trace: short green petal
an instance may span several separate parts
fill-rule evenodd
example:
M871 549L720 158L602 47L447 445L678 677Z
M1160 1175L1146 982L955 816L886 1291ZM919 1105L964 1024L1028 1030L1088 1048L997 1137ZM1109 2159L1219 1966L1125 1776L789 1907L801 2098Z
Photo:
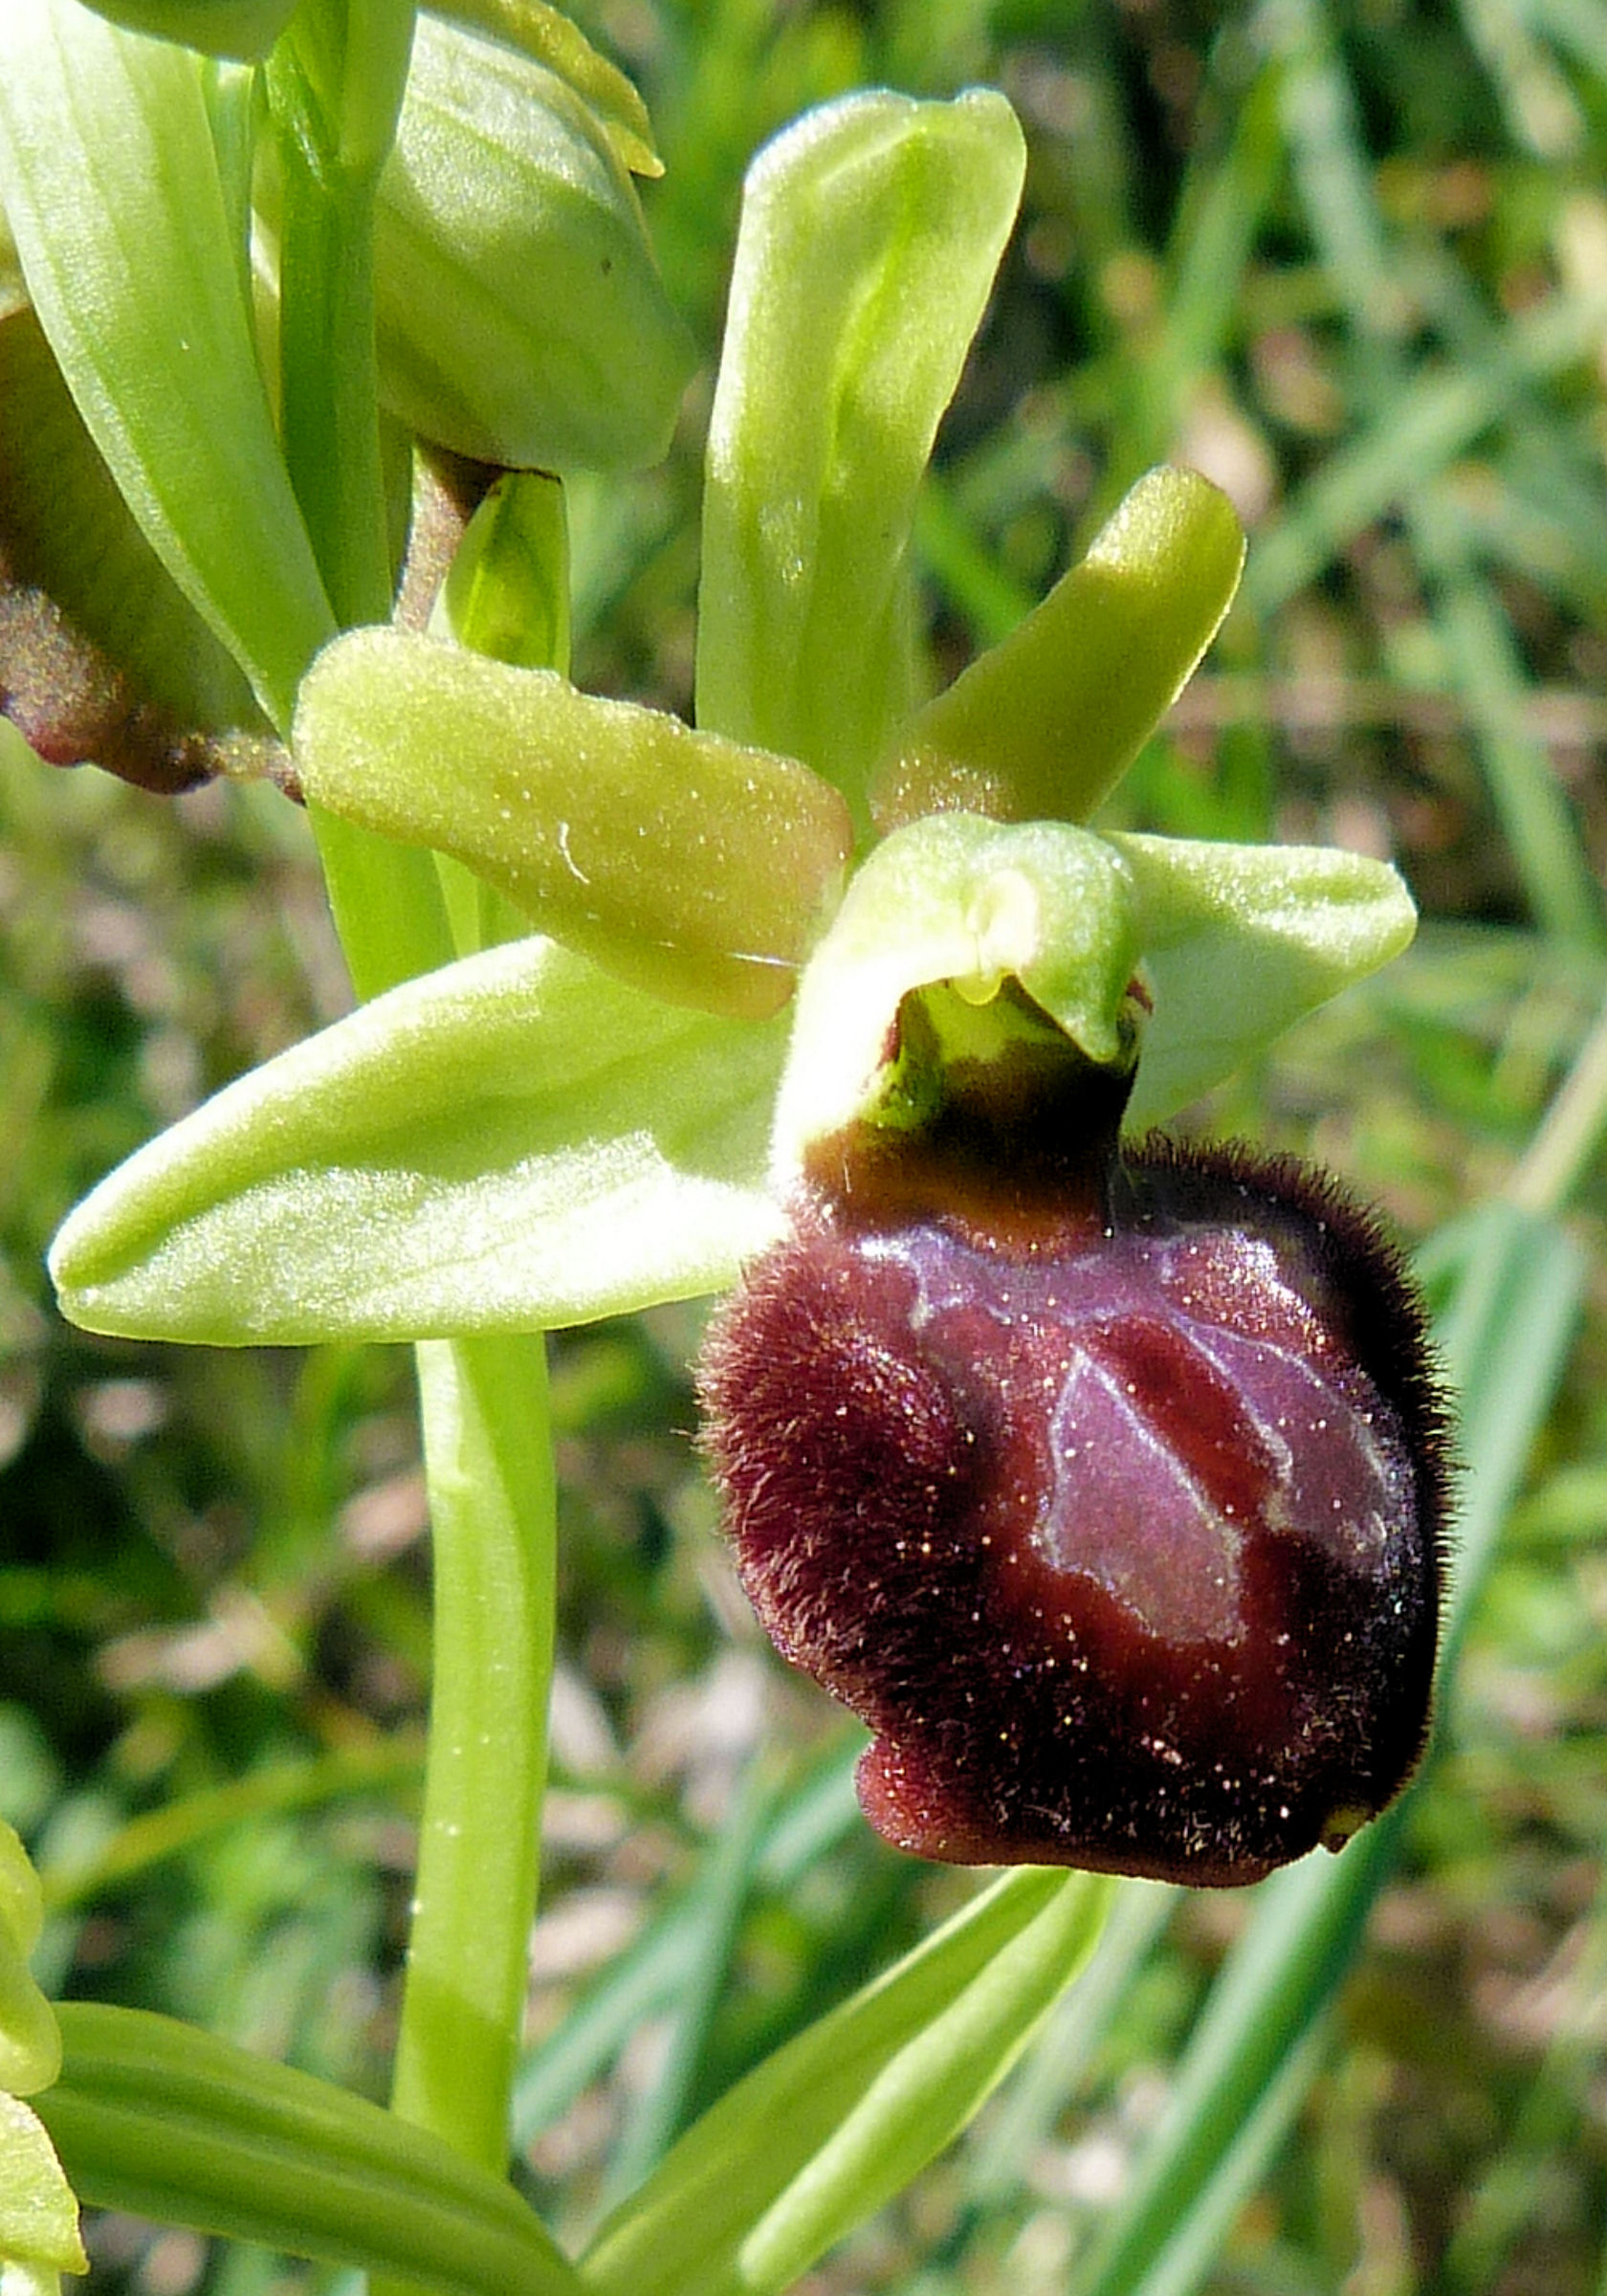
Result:
M1218 844L1123 834L1109 840L1130 870L1154 1006L1127 1117L1127 1130L1141 1133L1222 1080L1310 1010L1387 961L1410 944L1416 926L1416 909L1399 875L1385 864L1344 850L1321 848Z
M693 731L668 714L582 694L557 673L515 667L424 638L376 629L352 632L327 649L306 678L295 723L294 753L309 799L383 835L451 854L495 887L537 923L626 978L661 995L749 1018L772 1013L791 995L799 967L840 895L850 832L839 795L797 762Z
M121 32L72 0L6 0L0 11L0 188L33 303L77 406L122 496L174 581L245 671L268 717L284 727L300 673L333 624L273 427L245 295L243 259L211 138L199 55L179 46Z
M800 1169L809 1145L870 1111L887 1080L890 1034L905 994L941 981L952 981L969 1003L983 1004L1012 976L1094 1063L1116 1068L1130 1063L1134 1047L1130 986L1139 955L1136 903L1127 864L1108 841L1068 824L1002 825L954 812L916 822L877 846L860 871L800 984L792 1046L777 1114L774 1178L782 1191Z
M913 700L908 541L915 497L938 422L955 387L1015 215L1025 162L1021 127L1002 95L974 90L947 104L879 93L858 95L806 116L759 153L747 180L708 455L697 667L698 721L733 738L796 755L836 783L862 812L866 777Z
M78 2231L77 2206L47 2132L33 2110L13 2095L0 2094L0 2264L20 2265L40 2277L39 2285L49 2287L47 2276L57 2272L83 2273L89 2270Z
M1243 568L1245 541L1228 497L1192 471L1164 468L1151 472L1131 490L1083 559L1004 641L983 654L913 719L879 770L870 794L871 814L884 831L934 810L965 809L1003 820L1087 819L1121 776L1198 664L1231 603Z
M666 453L696 355L688 330L669 301L652 258L632 183L586 103L562 77L498 42L421 14L395 146L382 178L375 226L375 289L382 390L392 411L418 433L482 462L560 472L645 468Z
M721 1288L777 1234L777 1216L762 1184L769 1114L785 1045L782 1026L736 1023L667 1004L620 984L555 943L535 938L504 945L389 992L233 1085L116 1170L69 1218L52 1251L64 1314L95 1330L191 1341L297 1343L334 1337L392 1339L563 1325Z

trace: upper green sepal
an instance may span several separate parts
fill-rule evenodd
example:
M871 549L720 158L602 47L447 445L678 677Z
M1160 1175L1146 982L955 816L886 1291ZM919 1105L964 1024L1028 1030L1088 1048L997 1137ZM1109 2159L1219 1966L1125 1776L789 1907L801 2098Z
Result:
M882 93L859 94L807 115L760 152L747 178L708 454L699 604L697 710L700 724L801 758L844 789L863 828L865 779L913 700L909 541L914 500L939 419L955 388L1014 219L1025 164L1022 129L1002 95L975 90L946 104Z
M1198 664L1232 602L1245 558L1244 534L1228 497L1193 471L1160 467L1136 482L1082 559L1003 642L988 651L910 721L878 769L870 789L870 811L883 832L936 810L966 810L1002 820L1087 819L1126 769Z
M552 1328L723 1288L778 1233L778 1216L763 1185L769 1114L786 1040L781 1023L742 1024L674 1006L623 985L552 941L532 938L504 945L392 990L242 1079L128 1159L77 1208L56 1238L50 1260L64 1314L91 1329L174 1340L293 1344L333 1337L401 1339L481 1331Z
M840 894L850 832L840 796L796 762L693 730L669 714L583 694L558 673L519 668L428 639L372 629L338 639L308 673L297 708L292 747L309 799L388 838L430 846L466 863L539 924L640 985L708 1009L759 1017L778 1009Z

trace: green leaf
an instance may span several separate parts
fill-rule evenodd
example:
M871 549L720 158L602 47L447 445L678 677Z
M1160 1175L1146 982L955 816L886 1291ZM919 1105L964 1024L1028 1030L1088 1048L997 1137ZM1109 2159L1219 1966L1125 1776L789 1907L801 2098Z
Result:
M475 460L552 471L637 469L666 453L696 354L687 328L667 299L644 230L637 195L603 127L566 80L505 45L421 14L394 151L382 178L375 220L375 297L383 396L407 427Z
M29 1972L28 1960L39 1937L44 1904L40 1882L15 1831L0 1820L0 2090L14 2096L31 2094L47 2086L57 2075L61 2048L53 2009ZM9 2253L0 2235L0 2254Z
M41 2288L49 2289L50 2276L59 2272L83 2273L89 2269L79 2235L77 2204L46 2130L35 2112L16 2097L0 2092L0 2261L8 2269L19 2263L37 2275Z
M1109 841L1132 872L1144 962L1155 1001L1126 1120L1129 1131L1143 1132L1233 1071L1306 1013L1400 952L1413 938L1417 914L1404 885L1393 868L1333 848L1241 846L1114 833Z
M693 2126L642 2188L605 2223L582 2261L582 2275L599 2296L766 2296L790 2285L826 2249L895 2195L966 2123L1016 2060L1096 1941L1111 1889L1099 1877L1024 1868L984 1891L914 1953L761 2064Z
M663 995L741 1016L765 1017L788 999L803 960L839 897L850 832L839 795L797 762L694 731L666 713L581 694L556 672L521 669L402 631L353 631L327 650L305 679L293 742L305 793L319 806L384 836L449 853L476 871L533 920L627 979Z
M1236 591L1245 553L1242 529L1228 498L1194 472L1164 468L1151 472L1133 488L1084 557L1003 642L983 654L906 726L870 785L870 811L883 831L936 810L961 809L1005 820L1087 819L1126 769L1201 658Z
M127 2009L74 2003L64 2009L65 2064L61 2080L43 2102L43 2115L75 2184L88 2202L265 2245L283 2252L390 2274L456 2296L571 2296L577 2278L539 2220L510 2186L431 2136L336 2086L260 2058L177 2020Z
M327 1337L399 1338L559 1326L720 1288L777 1235L780 1218L761 1184L770 1103L784 1047L781 1026L734 1023L669 1005L616 982L551 941L530 939L502 946L395 989L233 1085L116 1170L72 1216L55 1241L52 1263L65 1313L92 1328L194 1341L298 1343Z
M84 0L95 12L126 30L179 43L212 56L257 59L265 55L297 7L299 0Z
M175 583L244 669L268 717L285 728L300 671L332 630L332 619L277 443L256 358L243 263L211 138L199 56L181 47L120 32L71 0L8 0L0 11L0 190L33 300L76 402L125 500Z
M708 457L697 671L698 721L732 737L799 757L836 783L862 815L866 778L913 699L908 549L915 495L939 418L955 387L1014 217L1025 161L1021 129L1002 96L975 90L951 103L923 103L883 93L855 96L805 117L763 150L748 174Z
M800 982L793 1041L777 1113L775 1168L780 1186L791 1181L809 1145L872 1110L889 1079L889 1034L908 992L952 980L964 1003L981 1006L994 998L1006 976L1015 978L1091 1061L1115 1068L1131 1061L1133 1030L1129 988L1140 953L1138 912L1131 872L1113 844L1075 826L1051 822L1003 826L960 812L915 821L875 848L857 874Z

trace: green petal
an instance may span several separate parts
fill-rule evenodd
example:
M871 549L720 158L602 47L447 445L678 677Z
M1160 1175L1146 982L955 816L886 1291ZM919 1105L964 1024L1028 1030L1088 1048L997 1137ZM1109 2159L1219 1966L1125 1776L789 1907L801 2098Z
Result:
M126 502L180 589L241 664L269 718L285 726L299 673L333 624L277 444L256 359L239 247L211 139L199 57L186 48L120 32L72 0L6 0L0 11L0 190L34 306L76 402Z
M390 1339L561 1325L721 1288L778 1233L777 1215L761 1184L769 1111L784 1046L781 1026L739 1024L669 1005L619 984L553 942L534 939L505 945L394 990L242 1079L115 1171L68 1220L51 1254L64 1313L92 1329L187 1341L297 1343L339 1336Z
M667 451L695 356L690 334L665 297L630 180L586 103L564 80L509 47L421 15L394 150L382 178L375 222L375 287L382 390L391 409L412 430L476 460L553 471L634 469L658 461Z
M1388 865L1335 849L1216 844L1123 834L1109 840L1131 871L1153 1004L1126 1128L1141 1133L1225 1077L1308 1012L1406 948L1416 929L1416 910L1400 876Z
M884 831L933 810L963 809L1005 820L1087 819L1128 766L1196 667L1231 604L1244 561L1244 538L1227 497L1192 471L1164 468L1150 473L1132 489L1083 559L1005 640L983 654L910 723L871 785L871 811Z
M742 1016L764 1016L787 1000L799 967L839 895L849 839L846 810L837 793L795 762L692 730L668 714L582 694L557 673L517 668L424 638L368 629L337 640L308 673L297 714L294 749L307 795L321 806L391 838L430 847L465 862L539 924L628 979L666 996Z
M748 174L708 457L697 671L698 721L726 735L799 757L836 783L861 811L865 780L912 701L908 543L915 496L939 418L956 386L1015 214L1025 162L1020 126L1002 96L975 90L951 103L921 103L885 93L855 96L805 117L762 151Z
M810 1145L872 1109L888 1078L889 1034L907 992L950 980L968 1003L985 1004L1011 975L1092 1061L1114 1068L1131 1062L1134 1035L1128 989L1140 956L1136 908L1127 865L1109 841L1058 822L1002 826L964 813L931 816L897 832L871 851L800 982L792 1047L777 1113L774 1177L784 1190Z

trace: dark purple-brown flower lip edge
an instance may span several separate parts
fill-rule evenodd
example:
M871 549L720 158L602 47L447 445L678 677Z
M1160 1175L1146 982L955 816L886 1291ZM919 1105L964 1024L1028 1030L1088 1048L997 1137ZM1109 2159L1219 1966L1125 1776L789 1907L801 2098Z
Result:
M777 1646L864 1718L877 1735L859 1767L860 1799L873 1825L906 1851L962 1864L1055 1863L1206 1885L1247 1883L1320 1843L1334 1848L1392 1799L1418 1763L1429 1722L1447 1484L1444 1425L1415 1293L1376 1223L1320 1172L1240 1147L1179 1148L1158 1138L1112 1154L1123 1088L1099 1100L1091 1125L1032 1124L1024 1157L990 1156L987 1125L830 1146L796 1197L790 1234L759 1261L712 1324L700 1373L706 1442L743 1582Z

